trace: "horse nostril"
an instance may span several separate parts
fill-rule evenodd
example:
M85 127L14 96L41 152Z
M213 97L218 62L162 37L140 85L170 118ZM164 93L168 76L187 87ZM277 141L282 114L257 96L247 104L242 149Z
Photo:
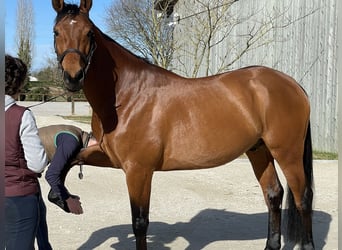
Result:
M63 76L64 80L68 80L72 78L71 77L70 75L67 71L63 71Z
M64 79L70 81L68 82L72 82L76 83L82 81L83 81L84 77L84 73L83 70L81 70L77 72L73 78L67 71L64 71Z
M84 74L83 70L81 70L77 72L73 78L67 71L63 71L63 75L65 86L69 91L74 92L79 91L82 87L83 86Z
M85 71L81 70L77 72L74 78L76 81L82 81L84 77L84 72Z

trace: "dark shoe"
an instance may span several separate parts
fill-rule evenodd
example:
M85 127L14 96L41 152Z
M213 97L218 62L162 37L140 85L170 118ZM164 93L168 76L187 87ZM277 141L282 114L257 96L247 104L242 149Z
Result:
M48 196L48 200L56 205L65 211L65 212L70 213L70 211L65 200L64 200L56 193L51 190L53 189L50 189Z

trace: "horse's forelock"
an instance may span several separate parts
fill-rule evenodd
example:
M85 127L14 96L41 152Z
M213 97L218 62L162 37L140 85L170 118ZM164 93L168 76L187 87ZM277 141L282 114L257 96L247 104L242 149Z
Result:
M59 22L62 18L68 15L74 16L72 15L78 15L80 13L80 9L78 5L74 4L64 4L63 9L59 12L58 13L56 19L55 18L55 23Z

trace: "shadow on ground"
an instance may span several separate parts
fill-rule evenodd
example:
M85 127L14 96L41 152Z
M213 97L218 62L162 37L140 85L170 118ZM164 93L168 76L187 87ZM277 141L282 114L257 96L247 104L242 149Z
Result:
M225 210L207 209L202 211L195 216L188 222L179 222L174 224L170 224L159 222L150 222L148 234L148 247L151 249L165 250L171 248L166 245L172 242L178 237L184 238L188 243L187 250L196 250L201 249L213 242L218 241L239 241L265 239L266 243L268 213L246 214L231 212ZM94 249L111 238L117 238L118 242L111 245L112 248L117 250L130 249L135 249L135 244L131 224L107 227L93 232L89 239L78 248L83 250L90 249ZM330 225L331 219L331 215L320 211L314 211L314 223L313 230L316 249L323 249ZM287 243L282 249L293 249L293 245Z

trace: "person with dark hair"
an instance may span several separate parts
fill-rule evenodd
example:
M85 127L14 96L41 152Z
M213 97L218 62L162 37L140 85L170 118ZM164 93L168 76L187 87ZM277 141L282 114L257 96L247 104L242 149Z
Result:
M39 220L40 208L39 208L41 196L38 178L48 163L45 151L38 134L38 130L34 116L30 110L22 106L15 104L21 89L24 85L27 73L27 66L18 58L7 55L5 57L5 163L4 169L5 177L5 248L8 250L30 250L34 249L34 241L36 236Z

